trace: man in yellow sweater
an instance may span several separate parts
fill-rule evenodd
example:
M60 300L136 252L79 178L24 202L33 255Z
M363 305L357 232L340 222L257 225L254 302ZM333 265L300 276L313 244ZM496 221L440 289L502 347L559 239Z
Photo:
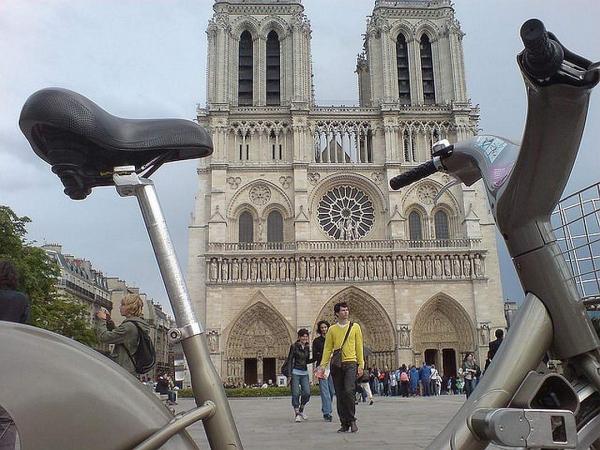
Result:
M354 396L356 379L363 374L364 367L363 338L360 324L349 322L349 309L346 302L339 302L334 307L334 313L339 321L330 327L326 337L322 359L318 370L322 371L329 364L333 351L341 348L341 367L331 367L330 372L333 379L337 400L337 409L341 424L341 428L337 432L358 431L355 415L355 401ZM351 327L345 342L345 338L350 326Z

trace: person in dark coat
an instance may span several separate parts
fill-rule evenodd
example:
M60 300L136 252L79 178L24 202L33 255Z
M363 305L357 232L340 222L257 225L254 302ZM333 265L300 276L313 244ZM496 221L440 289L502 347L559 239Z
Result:
M310 389L308 369L307 365L313 362L310 356L309 334L308 330L303 328L298 331L298 340L290 346L288 357L291 369L291 380L292 404L295 414L295 422L301 422L308 418L304 408L310 399Z
M21 323L25 323L29 320L30 310L30 302L27 295L16 290L18 285L18 276L14 265L10 261L4 260L0 260L0 320L5 321ZM14 449L16 444L16 428L13 420L9 413L0 405L0 448L5 449Z
M412 365L409 372L410 381L409 379L410 394L411 396L415 396L417 394L417 390L419 381L419 373L415 365Z
M489 345L489 351L488 356L490 360L491 361L495 355L503 341L504 334L504 330L502 329L497 329L495 332L496 339L495 340L490 342Z

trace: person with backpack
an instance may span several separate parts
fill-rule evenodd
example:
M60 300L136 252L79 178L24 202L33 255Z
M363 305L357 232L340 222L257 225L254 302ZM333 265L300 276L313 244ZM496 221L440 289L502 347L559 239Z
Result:
M400 394L404 397L408 397L409 395L409 386L410 378L407 367L403 364L400 370L399 380L400 382Z
M143 299L137 294L128 294L123 297L119 308L120 314L126 318L119 326L115 326L109 314L103 310L98 311L96 315L98 319L96 327L98 340L102 343L115 344L110 358L134 376L148 372L154 364L154 348L148 335L149 327L143 318Z

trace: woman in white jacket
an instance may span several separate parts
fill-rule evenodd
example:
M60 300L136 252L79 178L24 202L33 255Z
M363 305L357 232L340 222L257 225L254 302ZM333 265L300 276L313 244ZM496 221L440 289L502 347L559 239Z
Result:
M432 364L431 367L431 377L430 379L432 391L435 395L439 396L441 393L441 387L442 379L437 369L436 369L434 364Z

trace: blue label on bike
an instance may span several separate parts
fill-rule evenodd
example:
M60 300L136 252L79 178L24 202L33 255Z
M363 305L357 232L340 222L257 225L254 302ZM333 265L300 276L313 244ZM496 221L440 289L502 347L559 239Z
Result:
M476 144L482 151L490 162L494 162L506 147L507 143L501 139L491 136L480 136L476 138Z

